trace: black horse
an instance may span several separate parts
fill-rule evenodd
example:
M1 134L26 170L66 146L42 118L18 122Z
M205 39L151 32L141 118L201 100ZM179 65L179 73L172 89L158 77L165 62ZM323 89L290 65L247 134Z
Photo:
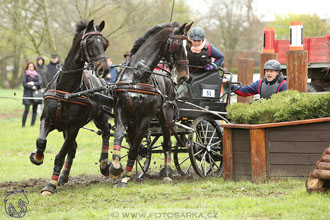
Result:
M44 108L41 116L40 133L36 143L37 150L29 156L32 163L39 165L43 163L44 155L48 134L55 129L62 131L65 140L59 152L55 157L53 173L51 180L41 193L46 194L51 194L55 192L56 186L66 183L68 180L70 170L77 148L76 138L80 128L87 124L89 121L93 120L98 129L102 130L102 138L101 169L102 167L102 158L108 158L108 150L110 134L110 126L108 122L109 117L104 113L100 107L85 96L78 97L71 99L65 99L65 95L91 88L105 86L105 82L100 79L91 73L84 71L86 68L94 70L96 75L102 76L110 71L107 65L105 51L109 43L102 35L101 31L103 30L105 24L103 20L98 26L95 25L93 20L88 23L84 22L77 23L76 31L71 48L67 56L62 70L58 72L48 86L44 98ZM64 163L64 170L61 172ZM66 162L64 161L67 154Z
M152 72L162 58L164 57L169 65L170 69L176 67L178 83L189 78L188 64L186 47L187 43L187 38L186 34L192 24L180 26L177 22L158 25L150 29L140 38L135 43L131 51L133 55L126 68L125 67L118 77L116 84L115 95L115 124L116 126L112 162L109 166L110 172L113 178L120 178L117 185L124 188L131 176L134 163L137 158L139 148L142 140L150 124L152 118L156 115L159 120L164 137L163 148L165 156L165 167L161 172L164 177L164 181L170 181L171 171L170 165L171 161L171 133L170 128L178 114L176 91L174 83L169 75L160 75ZM120 150L125 128L127 133L129 148L127 163L124 174L120 177L123 171L120 161Z

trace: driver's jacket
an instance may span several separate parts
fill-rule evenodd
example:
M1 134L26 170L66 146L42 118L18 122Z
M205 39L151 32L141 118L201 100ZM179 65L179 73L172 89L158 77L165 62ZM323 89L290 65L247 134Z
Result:
M224 60L224 55L216 48L210 43L206 42L205 46L202 49L200 53L194 53L189 49L191 48L187 48L189 63L189 65L195 66L199 66L201 68L194 67L190 67L189 69L190 73L201 73L206 72L203 68L205 65L210 64L213 62L219 67ZM214 61L211 60L213 59Z
M246 86L244 86L233 92L239 95L244 97L251 96L256 94L260 94L260 98L263 98L268 99L273 94L287 90L287 81L281 78L281 77L276 80L270 83L265 79L260 79ZM234 90L238 88L238 86L232 84L231 89Z

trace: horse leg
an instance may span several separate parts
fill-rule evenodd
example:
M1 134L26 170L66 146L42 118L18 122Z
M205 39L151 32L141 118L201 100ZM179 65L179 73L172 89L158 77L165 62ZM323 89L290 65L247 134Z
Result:
M123 171L123 168L120 162L121 156L120 157L121 144L125 134L124 131L124 125L123 125L121 109L117 109L116 123L116 127L114 135L114 143L112 157L112 162L109 169L111 176L114 179L118 179L121 175Z
M100 129L102 132L102 149L99 161L100 163L100 172L105 176L109 176L110 172L109 174L110 163L111 164L108 160L109 143L110 135L110 125L108 122L108 117L104 115L99 118L95 119L94 118L94 123L98 129Z
M65 157L69 151L70 147L74 146L74 142L79 131L80 130L75 128L68 131L63 145L61 149L55 158L53 172L51 179L47 186L43 188L42 193L42 195L48 195L52 194L56 192L56 188L58 184L58 181L60 173L64 163Z
M73 147L70 148L68 152L67 157L64 164L63 171L62 171L58 181L58 185L63 185L68 182L71 168L72 167L73 159L75 158L76 150L78 146L76 141L74 141L74 143Z
M41 165L43 162L44 156L44 152L46 148L47 138L48 135L50 131L54 130L50 128L50 124L47 120L46 122L46 118L44 118L41 120L40 127L40 131L39 136L36 141L36 146L38 148L34 152L30 154L30 160L33 164L37 165Z
M160 171L160 175L164 177L163 180L163 182L167 183L172 181L171 177L173 172L171 168L171 152L172 148L171 137L170 129L169 129L167 124L164 118L162 117L160 118L159 119L160 123L163 134L163 145L162 145L164 153L164 168Z
M136 160L138 155L138 151L141 144L143 138L149 126L150 120L151 122L151 117L147 117L147 118L142 119L140 123L132 123L128 124L128 139L130 146L128 154L127 165L126 163L125 171L121 178L119 179L117 183L117 187L126 187L132 175L132 171Z

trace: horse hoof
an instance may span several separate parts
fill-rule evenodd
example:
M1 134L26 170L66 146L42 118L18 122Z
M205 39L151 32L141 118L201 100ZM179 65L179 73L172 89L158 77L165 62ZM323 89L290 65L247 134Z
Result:
M168 183L172 182L172 179L169 177L164 177L163 179L163 183Z
M110 167L112 163L108 161L106 166L103 168L101 168L101 163L100 166L100 171L103 176L109 176L110 174Z
M62 171L62 173L60 177L59 176L58 184L59 186L63 186L64 184L68 183L69 178L68 173L64 173L64 171Z
M41 195L46 196L54 194L53 193L49 191L45 190L46 191L42 191Z
M170 167L166 167L162 169L161 168L160 175L160 176L165 177L172 177L172 173L173 173L172 169Z
M110 163L109 168L110 173L112 178L117 179L121 176L124 171L124 167L120 164L120 168L115 168L112 163Z
M48 185L42 189L41 194L42 195L51 195L55 193L56 193L56 186L50 183L48 183Z
M128 183L120 182L116 184L115 187L122 188L126 188L128 185Z
M126 188L128 184L128 182L130 179L130 177L125 175L125 173L120 179L116 181L116 183L115 187L122 188Z
M41 160L35 160L35 156L36 152L35 154L34 152L30 154L30 161L34 164L38 166L42 164L43 162L43 156Z

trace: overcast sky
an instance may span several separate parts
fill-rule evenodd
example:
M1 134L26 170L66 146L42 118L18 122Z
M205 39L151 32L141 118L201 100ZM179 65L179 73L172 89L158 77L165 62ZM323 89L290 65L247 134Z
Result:
M321 19L326 18L330 19L330 0L254 0L255 8L257 13L262 21L271 21L275 19L275 14L284 15L288 13L303 14L301 13L308 14L315 14L319 15ZM201 10L201 14L204 10L205 12L206 3L213 0L187 0L188 4L193 8L197 10Z

